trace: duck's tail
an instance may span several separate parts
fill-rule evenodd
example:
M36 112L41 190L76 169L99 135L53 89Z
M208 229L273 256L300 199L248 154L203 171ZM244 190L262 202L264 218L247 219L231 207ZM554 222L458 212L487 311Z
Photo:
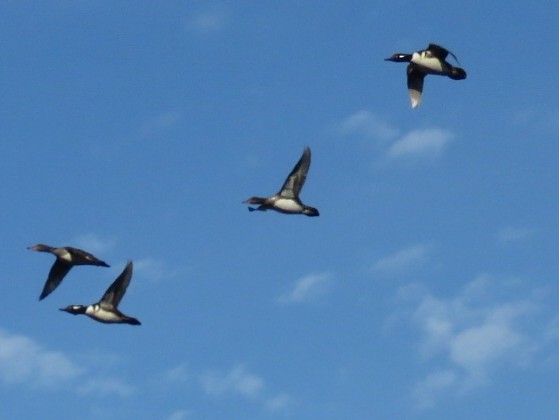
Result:
M461 80L466 78L467 76L466 72L464 69L457 67L452 67L450 74L448 74L448 77L455 80Z

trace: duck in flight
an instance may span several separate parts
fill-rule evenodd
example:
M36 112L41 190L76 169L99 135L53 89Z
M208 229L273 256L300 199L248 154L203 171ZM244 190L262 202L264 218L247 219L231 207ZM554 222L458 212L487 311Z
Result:
M410 97L412 108L418 107L421 101L423 89L424 79L427 74L439 75L446 76L454 80L461 80L466 78L466 72L463 68L456 67L447 62L446 58L449 54L457 61L456 57L453 53L438 45L430 43L426 49L409 54L399 53L394 54L390 57L385 59L385 61L402 62L408 62L407 71L407 86Z
M133 264L130 260L123 271L115 280L106 291L99 302L85 306L83 305L70 305L65 308L61 308L60 310L76 315L80 314L84 314L97 321L103 323L124 323L134 325L141 325L140 321L135 318L125 315L118 310L118 306L124 295L132 277Z
M288 176L279 192L272 196L266 198L258 197L252 197L243 202L252 205L259 205L255 208L249 206L250 211L259 211L274 210L286 214L303 214L310 217L319 216L319 211L315 208L303 204L299 198L300 192L305 182L311 161L311 151L309 147L306 147L301 157Z
M68 246L64 247L54 247L42 244L38 244L27 248L39 252L47 252L55 255L56 259L50 270L45 284L39 300L43 299L56 289L73 266L78 265L89 265L109 267L108 264L89 253L80 249Z

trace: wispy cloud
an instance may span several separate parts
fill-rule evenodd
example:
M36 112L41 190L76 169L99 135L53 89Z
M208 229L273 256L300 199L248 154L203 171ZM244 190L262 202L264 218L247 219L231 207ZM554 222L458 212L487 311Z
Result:
M374 263L373 268L374 270L386 273L400 273L406 271L415 266L425 261L431 246L424 244L420 244L414 246L408 247L386 256L379 259Z
M101 375L89 373L93 370L90 364L83 363L77 364L67 355L59 351L48 350L44 348L31 338L22 335L12 334L0 328L0 383L7 385L19 384L35 387L57 388L70 384L77 394L82 396L93 395L98 396L117 395L122 397L131 395L135 388L114 376L106 377Z
M534 362L535 356L550 342L557 339L556 314L546 319L542 317L544 305L539 294L533 291L517 299L503 299L503 289L511 284L485 275L478 278L467 284L457 296L445 298L437 297L423 289L414 288L415 294L406 292L401 295L416 302L409 319L420 332L419 354L425 364L437 366L418 381L413 391L413 395L418 408L432 407L440 397L449 393L463 394L480 386L489 384L495 371L513 368L524 368ZM497 288L492 292L491 287Z
M142 135L147 136L166 130L176 126L182 122L183 118L183 114L179 111L169 111L155 116L145 121L140 130Z
M0 380L5 384L21 384L26 383L39 386L52 386L67 382L81 375L83 370L74 363L63 353L55 351L47 350L28 337L21 335L11 334L0 328Z
M559 127L559 108L551 108L544 106L527 105L522 108L513 112L509 117L509 121L514 125L527 127L535 132L539 132L543 131L547 132L551 131L556 132Z
M291 291L278 297L277 302L285 304L300 303L314 300L322 296L327 292L331 282L331 275L327 273L322 273L320 274L309 274L297 280L294 285Z
M181 409L172 413L167 419L168 420L184 420L190 418L190 417L192 413L190 410Z
M175 277L178 274L176 269L169 268L165 262L151 257L147 257L134 261L134 270L137 276L143 277L150 281L157 282Z
M274 412L286 409L292 402L292 398L286 394L280 394L273 397L266 399L265 406L266 410Z
M522 240L529 237L534 233L534 229L527 228L511 227L507 227L499 231L497 236L499 241L505 243L513 242Z
M116 395L122 397L127 397L133 394L135 390L135 387L116 377L95 377L88 380L77 388L77 392L82 395L90 395L101 396Z
M366 110L361 110L343 119L337 126L337 132L344 136L356 136L368 140L374 141L382 148L384 157L390 160L409 158L420 159L433 159L441 156L454 136L450 130L434 127L415 129L403 133L398 129L370 111Z
M228 372L224 373L217 371L209 371L200 375L200 381L203 389L208 395L217 396L221 396L227 394L237 394L245 397L254 398L260 394L264 387L264 380L258 376L247 371L243 365L236 365Z
M189 380L192 376L189 370L187 365L184 363L182 363L168 370L164 374L164 378L169 381L174 382L183 382Z
M341 134L348 135L357 135L372 139L386 140L394 138L398 135L399 131L368 110L361 110L342 120L338 127Z
M442 392L443 393L455 384L457 380L457 376L455 372L451 370L438 370L430 373L416 385L413 391L413 398L415 399L418 409L426 409L435 406L437 400Z
M388 149L387 154L388 158L403 158L410 157L433 158L439 157L453 137L452 131L438 128L430 128L428 129L412 130L394 142Z
M265 410L275 412L286 409L291 404L291 399L287 394L283 393L271 395L266 390L265 380L259 375L249 372L243 364L236 364L228 371L209 370L198 375L199 380L202 390L209 396L214 398L230 396L236 396L246 398L262 405Z
M228 18L228 14L222 8L215 8L207 10L200 11L189 17L187 24L187 29L203 34L218 32L224 28Z

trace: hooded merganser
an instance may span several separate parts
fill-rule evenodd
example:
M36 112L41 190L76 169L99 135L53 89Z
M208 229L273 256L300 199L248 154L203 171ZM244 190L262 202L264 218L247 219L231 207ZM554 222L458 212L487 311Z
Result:
M99 322L106 323L125 323L133 325L141 325L140 321L132 317L127 316L118 310L118 306L131 280L133 268L133 264L130 260L123 271L109 287L99 302L87 306L79 305L70 305L65 308L59 309L75 315L84 314Z
M407 69L407 86L411 101L412 108L416 108L420 104L422 96L424 77L428 74L440 75L448 77L455 80L461 80L466 78L466 73L464 69L453 66L445 60L449 53L458 63L456 56L451 52L442 47L435 44L429 44L427 49L409 54L396 53L390 57L385 59L385 61L401 62L409 62Z
M73 266L78 265L89 265L109 267L108 264L89 253L80 249L71 247L53 247L42 244L38 244L27 248L28 249L41 252L49 252L56 256L56 259L50 270L45 284L39 300L43 299L56 289Z
M305 205L300 201L299 196L301 190L305 182L307 173L309 169L311 160L311 151L309 147L306 147L300 159L286 179L281 189L277 194L266 198L252 197L243 202L260 206L256 208L249 207L250 211L260 210L259 211L273 210L287 214L303 214L309 216L319 216L319 211L315 208Z

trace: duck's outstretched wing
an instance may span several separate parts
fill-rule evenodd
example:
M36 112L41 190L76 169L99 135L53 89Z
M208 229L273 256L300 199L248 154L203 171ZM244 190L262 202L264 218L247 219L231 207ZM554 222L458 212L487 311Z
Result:
M420 70L418 70L416 66L410 63L407 68L407 82L408 92L410 97L411 103L412 108L416 108L421 102L425 73Z
M118 307L121 300L124 295L132 277L133 265L132 261L128 261L127 265L123 271L115 280L110 286L105 293L101 299L99 303L106 306Z
M445 60L448 55L449 55L449 53L458 64L458 60L455 54L454 54L450 51L436 44L429 44L427 50L431 51L432 55L439 58L443 60Z
M288 198L297 198L305 182L311 161L311 151L309 147L306 147L301 157L288 176L278 194L283 197Z
M57 258L51 268L49 272L48 276L41 294L39 300L43 299L56 289L70 270L73 265L62 260Z

